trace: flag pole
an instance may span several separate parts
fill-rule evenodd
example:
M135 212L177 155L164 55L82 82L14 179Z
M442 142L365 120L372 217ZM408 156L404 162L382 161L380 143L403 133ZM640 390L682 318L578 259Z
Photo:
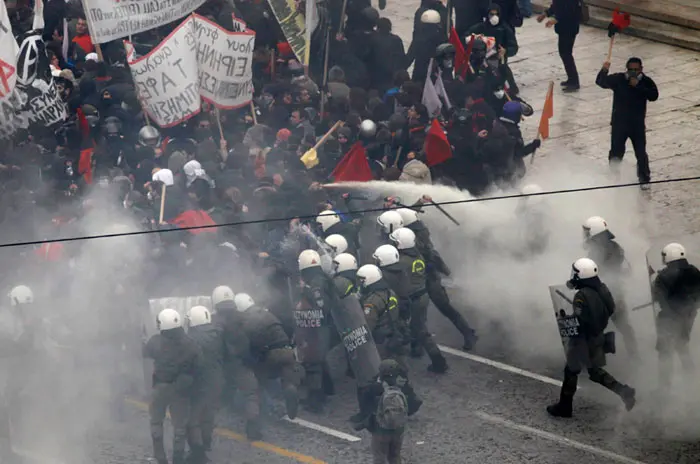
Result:
M539 123L536 139L541 141L544 138L541 133L541 127L544 120L545 112L547 104L547 100L548 100L550 95L554 95L553 94L554 81L550 81L548 88L548 91L546 95L545 104L540 120L540 125ZM536 149L532 154L530 162L531 166L534 163L536 153ZM549 124L548 119L547 120L547 124Z

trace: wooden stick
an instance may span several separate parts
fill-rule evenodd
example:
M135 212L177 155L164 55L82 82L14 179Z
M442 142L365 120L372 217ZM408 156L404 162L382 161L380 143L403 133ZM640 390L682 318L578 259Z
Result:
M165 183L162 184L161 197L160 206L159 221L159 225L163 223L164 212L164 208L166 193L166 187Z
M337 121L329 130L326 134L324 134L320 140L314 145L313 150L318 150L327 140L343 123L343 121Z
M610 39L609 48L606 62L610 62L612 58L613 47L614 43L615 35L613 35Z
M218 107L215 107L215 117L220 135L220 140L225 143L225 139L221 122L220 117L220 111ZM220 151L222 159L225 163L228 156L228 152L225 146L222 144L220 147Z
M270 57L270 78L273 83L275 81L275 77L276 57L275 49L274 46L271 50Z
M339 29L339 33L342 34L344 33L345 24L346 16L346 12L348 0L343 0L342 8L341 13Z
M252 100L251 99L250 106L250 107L254 124L255 125L257 125L258 124L256 112L254 104Z
M399 160L402 150L403 147L401 146L400 145L397 151L395 162L394 161L393 167L397 167L398 165Z

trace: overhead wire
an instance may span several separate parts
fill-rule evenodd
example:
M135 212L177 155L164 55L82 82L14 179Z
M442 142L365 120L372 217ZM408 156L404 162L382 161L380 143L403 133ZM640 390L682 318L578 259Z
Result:
M289 222L295 219L303 220L316 218L317 214L312 215L259 219L200 226L184 227L169 229L146 230L108 234L91 235L19 242L1 243L0 248L5 248L41 245L55 243L60 243L107 238L178 232L193 230L200 230L223 227L229 227L277 222ZM633 183L614 184L547 191L527 194L515 194L473 198L439 202L427 202L423 204L422 208L502 200L541 196L548 196L632 187L639 187L642 183L637 182ZM700 176L685 177L650 181L644 184L653 185L686 182L700 180ZM336 211L340 214L358 214L382 212L394 209L390 207L379 207L348 211ZM354 188L355 184L347 187Z

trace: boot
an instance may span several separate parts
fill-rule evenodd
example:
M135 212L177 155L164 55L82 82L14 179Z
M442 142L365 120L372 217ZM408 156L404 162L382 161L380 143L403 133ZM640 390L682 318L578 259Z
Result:
M629 386L621 384L619 387L616 387L615 391L621 398L624 404L627 411L631 411L636 403L636 390Z
M411 342L410 356L413 358L417 359L423 357L424 353L424 351L423 347L418 344L412 343Z
M203 447L205 453L211 451L212 449L212 436L208 434L204 434L202 435Z
M443 374L447 372L448 368L447 362L441 354L440 357L433 357L432 362L427 368L428 371L434 373L439 374Z
M334 384L333 380L328 371L324 368L322 379L322 384L323 390L325 395L330 396L335 395L335 391Z
M572 418L572 410L573 396L567 395L563 391L560 395L560 399L559 402L546 407L548 413L554 417L568 418Z
M199 445L191 445L190 448L190 453L186 460L187 464L206 464L208 460L203 446Z
M168 464L167 456L164 447L164 439L161 437L152 437L153 449L154 453L154 457L159 464Z
M305 403L305 409L310 412L316 414L320 414L323 412L325 400L325 395L323 390L308 390L307 397Z
M477 336L473 330L471 330L469 334L465 334L464 337L464 343L462 349L465 351L471 351L474 347L477 341L478 341L478 337Z
M299 406L298 392L296 387L286 387L284 394L285 398L285 403L287 415L292 420L296 418L298 413L298 404Z
M246 435L249 441L259 441L263 438L259 421L258 419L253 419L246 422Z
M186 464L185 454L184 451L178 452L173 451L173 456L172 463L175 464Z

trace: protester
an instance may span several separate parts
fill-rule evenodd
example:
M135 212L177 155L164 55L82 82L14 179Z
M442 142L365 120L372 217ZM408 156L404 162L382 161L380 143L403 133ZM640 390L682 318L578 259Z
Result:
M577 91L580 87L579 77L573 55L573 49L576 38L579 32L581 19L581 4L580 0L556 0L551 7L537 17L537 21L541 22L548 18L546 25L548 28L554 26L555 31L558 36L558 50L567 75L567 79L561 83L564 91L569 92Z

